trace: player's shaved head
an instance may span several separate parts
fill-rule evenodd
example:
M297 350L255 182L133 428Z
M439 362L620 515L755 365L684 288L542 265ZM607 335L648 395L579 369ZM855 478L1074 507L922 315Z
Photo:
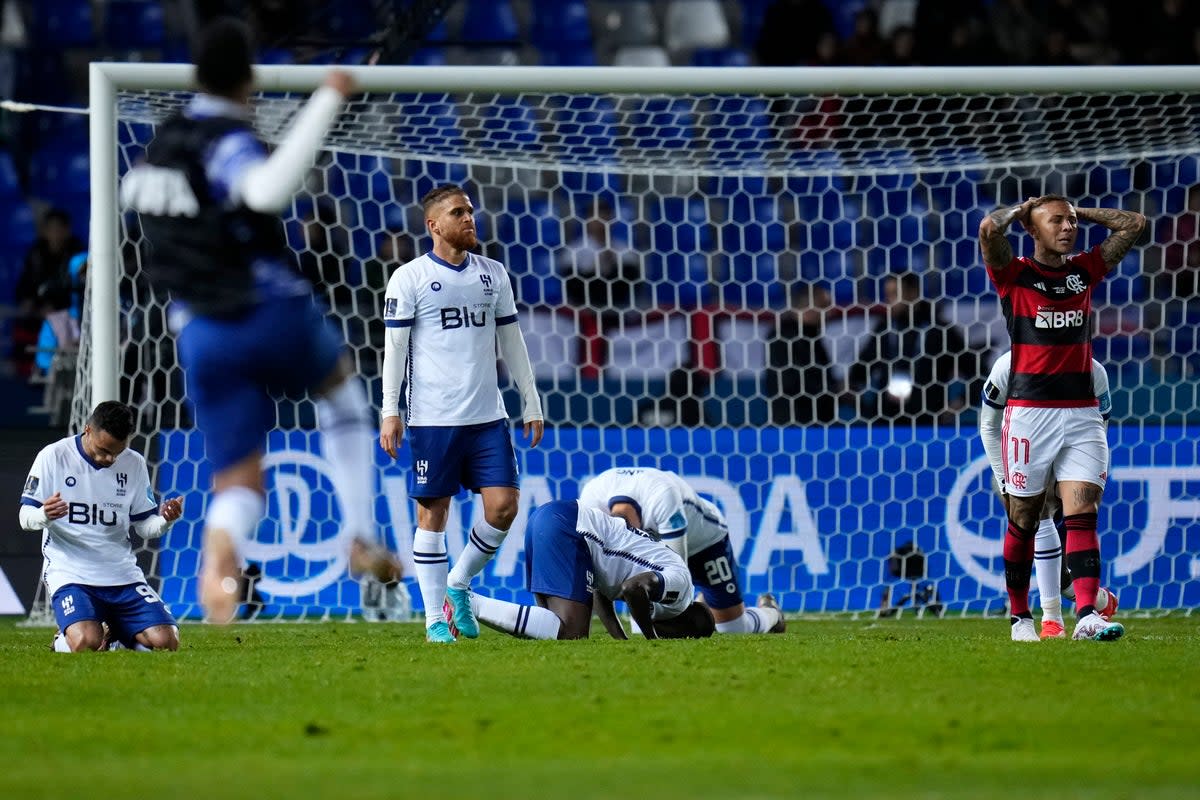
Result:
M205 91L220 96L234 96L252 81L253 46L250 28L240 20L230 17L223 17L215 20L201 31L194 46L193 59L196 69L196 80Z

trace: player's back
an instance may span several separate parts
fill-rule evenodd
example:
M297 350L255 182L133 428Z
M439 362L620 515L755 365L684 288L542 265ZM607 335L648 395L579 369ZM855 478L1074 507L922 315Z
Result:
M411 327L409 375L406 399L408 425L475 425L508 417L499 389L496 350L496 325L516 323L516 311L508 276L499 262L471 253L462 265L452 265L429 252L398 268L389 280L385 302L385 324L389 327Z
M593 563L595 589L611 599L618 594L622 583L634 575L649 571L662 573L667 570L682 570L687 574L687 567L683 560L665 545L655 540L646 532L630 528L622 519L610 516L603 511L579 504L577 531L584 539Z
M651 467L618 467L603 471L585 483L580 492L580 505L608 511L617 503L629 503L636 508L641 519L640 527L652 533L659 534L684 528L687 523L683 513L683 498L678 483L672 479L672 474Z

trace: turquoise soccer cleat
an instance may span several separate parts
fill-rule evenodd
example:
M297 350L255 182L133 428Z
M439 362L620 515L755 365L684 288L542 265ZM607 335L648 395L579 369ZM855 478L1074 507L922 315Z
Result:
M478 638L480 631L479 626L471 607L471 592L469 588L463 589L447 588L447 599L453 610L452 621L454 626L460 635L470 639Z
M447 623L439 621L426 628L426 637L428 642L437 643L455 643L456 640Z

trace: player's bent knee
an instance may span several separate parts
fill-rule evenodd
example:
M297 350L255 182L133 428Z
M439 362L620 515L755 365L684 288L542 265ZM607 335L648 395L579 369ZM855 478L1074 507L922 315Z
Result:
M161 625L147 629L138 635L138 639L145 646L155 650L163 650L176 651L179 646L179 636L178 627L171 625Z
M73 652L98 651L104 646L104 636L102 628L98 623L89 622L87 623L78 623L69 627L65 634L68 645Z

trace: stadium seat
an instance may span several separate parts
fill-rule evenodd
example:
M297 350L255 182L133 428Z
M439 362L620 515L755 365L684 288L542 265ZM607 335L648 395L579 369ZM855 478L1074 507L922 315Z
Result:
M37 237L37 221L32 209L24 200L12 197L3 220L2 240L0 247L9 253L19 253L22 258L24 253Z
M89 190L90 182L89 157L86 144L77 144L53 143L36 150L30 161L30 181L36 190L51 198L66 194L85 193Z
M466 4L462 28L459 33L460 38L467 42L483 42L516 41L520 39L520 29L511 3L507 0L470 0Z
M33 43L41 47L57 50L63 47L80 47L89 46L95 43L95 34L92 4L89 0L40 0L33 18Z
M597 66L598 62L594 51L590 45L565 42L558 45L546 45L538 48L540 63L544 66L570 67L583 66Z
M531 9L530 40L534 45L543 50L556 48L564 44L576 45L578 49L590 48L593 40L591 24L588 11L588 4L583 0L533 0Z
M855 16L870 6L868 0L823 0L824 4L829 10L832 15L836 31L839 38L844 41L850 38L854 31Z
M650 68L671 66L670 58L666 50L659 45L627 45L618 48L614 54L612 66L621 67L643 67Z
M720 374L713 380L710 392L703 400L704 424L715 427L760 427L769 423L770 413L769 403L763 392L759 378L753 377L734 380Z
M650 2L646 0L595 0L589 4L593 16L592 34L596 44L603 52L612 51L624 46L658 45L659 41L659 28L657 18Z
M691 57L691 66L728 68L752 66L753 58L749 52L740 48L721 47L719 48L700 48L693 51Z
M722 48L728 46L730 39L730 29L719 0L672 0L666 9L664 24L664 42L668 51L672 53L689 52L699 48Z
M152 48L161 46L165 39L164 15L162 3L157 0L112 0L108 5L105 26L105 37L110 47L128 49Z
M7 151L0 150L0 198L8 201L18 198L22 195L22 190L17 172L11 156Z

